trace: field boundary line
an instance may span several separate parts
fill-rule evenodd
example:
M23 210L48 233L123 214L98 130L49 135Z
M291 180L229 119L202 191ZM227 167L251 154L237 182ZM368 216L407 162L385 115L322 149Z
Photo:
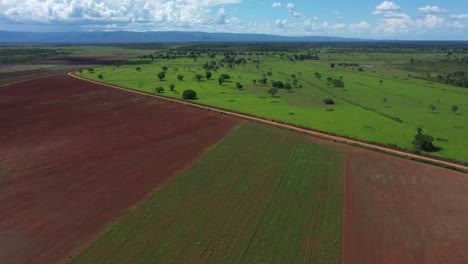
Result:
M68 75L74 78L88 82L108 87L133 93L156 98L167 101L222 114L240 118L246 120L258 122L282 128L312 136L332 141L375 151L383 152L387 154L430 164L460 171L467 173L468 171L468 166L463 165L435 158L428 157L408 152L361 141L340 136L330 134L283 123L253 116L248 114L243 114L227 110L186 101L181 99L177 99L145 92L135 90L115 85L103 83L78 76L69 71Z

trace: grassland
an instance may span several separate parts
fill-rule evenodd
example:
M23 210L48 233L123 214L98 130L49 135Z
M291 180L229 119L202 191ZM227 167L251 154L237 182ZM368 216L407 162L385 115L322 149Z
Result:
M343 188L341 176L343 172L343 152L335 146L315 144L305 136L280 129L257 124L247 123L233 130L229 136L215 146L201 159L166 186L161 189L121 221L110 225L107 232L80 254L72 259L71 263L279 263L341 263L341 251Z
M423 128L425 133L432 135L435 140L434 144L441 147L441 151L427 154L468 163L468 155L465 137L468 130L468 90L421 79L417 73L407 71L405 66L412 57L421 60L436 60L445 56L443 52L398 53L337 51L332 49L322 49L319 53L321 60L317 61L306 60L304 61L294 60L292 56L297 51L283 52L240 53L235 55L236 59L244 58L246 63L230 66L222 62L225 57L221 52L212 57L208 57L209 53L200 53L196 59L181 56L170 59L136 59L122 65L97 68L94 73L83 71L80 75L91 79L153 93L155 87L161 86L166 90L162 95L181 99L182 90L193 89L198 93L198 103L214 106L276 120L318 130L371 142L394 146L412 151L420 151L411 144L418 127ZM274 98L266 92L271 86L271 81L279 81L293 83L297 78L297 87L288 92L282 88ZM210 80L204 79L198 81L193 77L197 74L205 75L206 70L202 66L213 61L219 66ZM334 87L326 82L328 77L344 80L345 88ZM230 75L231 79L220 86L217 78L224 73ZM156 75L167 65L166 78L161 82ZM253 79L258 80L262 78L268 78L267 85L254 84ZM335 105L324 105L323 99L334 99ZM337 66L346 63L370 66ZM321 80L315 77L314 72L322 73ZM175 84L175 91L169 91L169 84ZM453 105L459 106L457 112L450 111ZM241 90L236 88L237 81L244 86ZM184 75L184 81L177 80L178 74ZM429 105L436 106L435 112L430 110ZM337 63L334 68L329 67L331 62ZM451 56L463 56L455 54Z

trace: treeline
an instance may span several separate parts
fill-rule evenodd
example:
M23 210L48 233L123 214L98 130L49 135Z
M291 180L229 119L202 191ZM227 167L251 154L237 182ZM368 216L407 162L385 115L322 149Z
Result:
M437 75L436 77L426 76L424 79L455 86L461 87L468 88L468 74L463 71L456 71L456 72L441 74Z
M0 63L17 63L30 62L35 60L44 59L56 56L63 56L71 53L66 51L57 49L32 48L0 48Z

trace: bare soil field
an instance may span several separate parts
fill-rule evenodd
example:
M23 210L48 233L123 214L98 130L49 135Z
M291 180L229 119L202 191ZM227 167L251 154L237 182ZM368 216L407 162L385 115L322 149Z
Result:
M19 66L50 65L54 67L44 68L30 69L8 72L0 72L0 87L19 82L56 75L88 67L102 65L111 65L116 62L125 60L131 58L128 56L104 56L100 57L66 57L35 61L27 64L0 64L0 69L7 69Z
M76 249L83 246L109 222L125 214L128 209L145 199L149 193L187 167L202 154L204 150L219 141L240 121L233 118L145 96L129 93L82 81L63 74L6 86L0 89L0 263L52 263L63 260Z
M403 159L384 154L356 148L350 148L347 159L347 171L345 189L344 248L343 255L344 263L370 264L375 263L468 263L468 178L467 174Z

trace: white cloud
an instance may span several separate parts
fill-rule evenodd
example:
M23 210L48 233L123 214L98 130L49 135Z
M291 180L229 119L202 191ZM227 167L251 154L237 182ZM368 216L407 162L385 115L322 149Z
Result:
M287 22L287 20L285 19L282 20L278 19L277 21L276 19L275 25L276 27L283 28L286 26Z
M378 25L376 29L377 32L382 32L380 33L389 34L402 33L409 32L411 28L412 30L413 21L411 17L405 14L395 14L395 15L387 17L384 19L380 20Z
M372 14L374 15L385 14L393 13L399 11L401 11L401 7L393 2L394 1L385 1L380 4L381 5L376 6L375 10Z
M381 33L391 35L395 35L401 33L407 33L420 31L421 32L429 30L433 30L437 28L443 28L446 26L444 18L439 17L435 15L427 15L422 18L414 19L410 16L406 14L389 14L379 21L375 31L375 33Z
M225 24L226 22L226 14L225 9L221 8L220 8L214 17L213 22L216 24Z
M446 20L435 15L427 15L424 19L416 21L419 23L419 26L424 28L431 29L438 27L443 25L445 21Z
M428 6L422 7L417 9L418 12L423 13L440 14L444 14L448 12L448 11L437 6L432 6L426 5Z
M273 8L281 7L281 2L274 2L272 5Z
M243 0L133 0L117 0L111 1L97 0L5 0L0 3L0 17L7 20L25 23L31 22L38 23L88 24L97 23L109 24L118 23L128 24L129 23L153 23L194 24L210 23L213 19L210 15L211 8L218 5L239 3ZM224 14L217 12L216 18L220 23Z
M460 29L464 29L466 26L459 21L455 21L452 23L447 24L447 25L449 28Z
M297 12L295 5L296 4L290 3L287 4L287 9L288 9L291 15L291 16L296 17L302 17L303 15L301 13Z
M350 24L348 25L348 29L352 32L360 31L369 29L372 26L366 21L361 21L360 23L354 24Z
M453 15L449 16L452 18L459 19L464 19L468 18L468 14L462 14L458 15Z

